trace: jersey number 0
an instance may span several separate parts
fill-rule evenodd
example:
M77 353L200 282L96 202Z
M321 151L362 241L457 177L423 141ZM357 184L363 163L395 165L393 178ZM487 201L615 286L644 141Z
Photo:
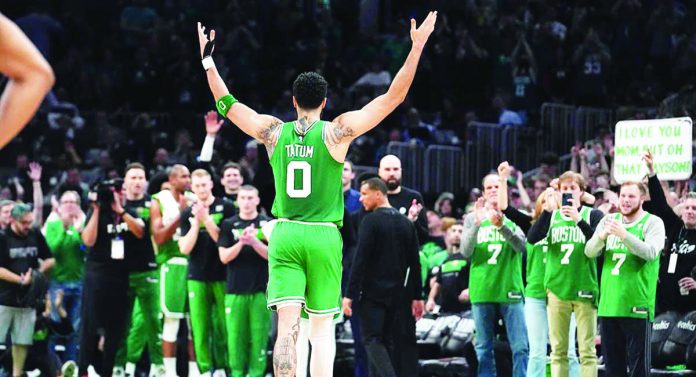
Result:
M286 185L286 189L287 195L291 198L307 198L311 192L311 165L306 161L292 161L287 164ZM296 188L295 179L297 170L301 171L302 178L302 184L300 188Z

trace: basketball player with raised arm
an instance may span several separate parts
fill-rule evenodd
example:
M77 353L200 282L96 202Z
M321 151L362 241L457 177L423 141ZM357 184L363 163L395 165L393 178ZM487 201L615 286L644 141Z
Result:
M246 133L266 146L274 176L276 195L272 213L278 220L269 238L269 277L267 306L278 311L278 334L273 355L275 376L294 376L297 360L295 348L299 327L300 313L303 306L310 317L309 339L312 345L310 372L312 376L332 376L335 345L332 317L340 312L341 252L341 239L338 228L342 225L344 207L341 176L345 157L352 140L374 128L404 100L412 83L422 51L434 27L438 12L430 12L420 27L416 27L416 21L412 19L410 33L413 46L404 64L394 78L388 91L359 110L345 113L330 122L320 120L321 113L326 104L327 82L319 74L311 72L299 74L293 85L293 103L298 115L298 120L285 123L273 116L260 114L239 102L232 96L219 74L212 59L215 35L213 29L207 36L203 25L197 24L202 61L218 111Z

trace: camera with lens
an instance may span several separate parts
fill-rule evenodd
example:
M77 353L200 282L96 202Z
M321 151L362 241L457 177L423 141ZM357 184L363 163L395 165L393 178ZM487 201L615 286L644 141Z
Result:
M122 189L123 183L123 179L119 178L115 178L117 179L112 179L100 181L95 184L92 190L96 195L95 201L103 208L110 208L110 207L114 200L114 192L119 193Z

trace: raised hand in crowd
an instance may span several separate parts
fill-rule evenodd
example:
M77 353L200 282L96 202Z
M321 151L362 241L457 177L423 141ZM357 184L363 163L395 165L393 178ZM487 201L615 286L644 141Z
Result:
M217 135L221 128L224 122L224 119L218 119L218 113L215 111L208 111L204 117L205 123L206 132L208 136L212 136Z
M418 203L416 199L413 199L412 203L408 211L407 217L412 221L416 221L417 220L420 213L423 208L422 204Z
M475 215L475 222L477 226L481 225L481 223L489 216L488 212L490 211L486 208L486 203L484 198L480 198L475 202L473 211Z

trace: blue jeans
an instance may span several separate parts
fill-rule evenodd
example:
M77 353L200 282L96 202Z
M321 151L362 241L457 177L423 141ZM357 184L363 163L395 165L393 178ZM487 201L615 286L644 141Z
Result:
M64 362L70 360L76 361L78 355L79 335L81 315L82 282L60 283L52 281L49 287L49 292L50 298L54 303L57 290L62 290L64 294L63 298L62 305L66 312L73 328L73 332L67 336L51 335L49 344L52 350L57 343L64 343L66 350L61 361ZM54 308L51 313L52 320L60 321L57 310Z
M478 377L496 377L496 371L494 353L496 315L498 308L502 315L513 357L513 377L525 377L528 361L528 343L524 312L524 304L520 303L508 304L490 303L472 304L472 312L476 330L475 347L478 363Z
M529 360L527 368L527 376L532 377L545 377L546 375L548 336L548 324L546 304L546 299L525 298L525 314L529 345ZM568 355L569 363L569 377L580 377L579 364L575 346L577 325L574 314L571 317L570 325Z

